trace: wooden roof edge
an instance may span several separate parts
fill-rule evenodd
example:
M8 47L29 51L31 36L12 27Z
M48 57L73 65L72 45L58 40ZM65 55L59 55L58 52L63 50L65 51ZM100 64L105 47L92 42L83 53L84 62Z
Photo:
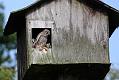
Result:
M36 8L40 6L41 6L41 4L45 2L49 3L50 2L54 0L41 0L37 1L34 3L26 7L16 11L11 12L10 16L4 30L4 35L9 35L15 32L17 32L17 30L15 30L15 27L18 27L15 25L20 25L18 24L14 24L19 22L15 22L20 20L16 20L19 19L20 16L22 19L24 17L26 12L34 8ZM115 13L113 14L118 14L116 15L118 19L119 17L119 11L116 9L103 2L100 0L81 0L83 1L94 2L94 3L102 6L108 9L109 11ZM116 28L114 25L114 30L113 29L111 33L113 33L113 31L118 27L116 22ZM24 16L21 17L20 13L21 14ZM118 23L119 26L119 21L117 21Z
M15 33L13 32L17 32L17 29L14 27L18 27L14 25L18 25L21 23L17 24L15 23L19 23L16 21L20 21L17 19L22 18L24 19L25 16L27 11L33 9L31 8L35 8L41 6L41 4L45 2L50 2L54 0L40 0L38 1L37 1L34 3L21 9L11 12L8 20L5 26L3 34L5 35L3 36L5 36ZM20 15L21 13L22 15L23 16Z

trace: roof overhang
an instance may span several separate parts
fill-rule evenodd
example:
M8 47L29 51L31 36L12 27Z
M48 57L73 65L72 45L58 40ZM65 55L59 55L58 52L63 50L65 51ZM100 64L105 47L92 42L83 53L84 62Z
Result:
M23 20L25 19L25 15L23 13L22 15L18 12L12 12L10 15L7 23L4 30L4 35L9 35L15 33L13 32L17 32L18 28L22 27L21 26L22 23L23 25Z
M33 9L34 8L40 7L42 4L51 2L52 1L54 0L40 0L35 3L29 6L18 11L14 12L11 13L7 23L4 30L4 35L9 35L15 32L17 32L17 31L21 26L21 24L24 24L25 16L28 11ZM109 17L109 37L111 36L114 31L119 25L119 11L114 8L113 8L110 6L99 0L79 0L82 2L87 4L88 3L90 7L92 7L98 10L99 9L100 11L100 9L107 12Z
M47 2L48 3L54 0L39 0L34 3L26 7L16 11L11 12L8 20L6 26L5 24L4 34L5 36L15 33L13 32L17 32L17 30L19 30L22 26L23 28L23 23L25 25L24 21L25 23L26 19L25 21L25 16L28 11L33 9L34 8L40 7L41 5L46 3Z

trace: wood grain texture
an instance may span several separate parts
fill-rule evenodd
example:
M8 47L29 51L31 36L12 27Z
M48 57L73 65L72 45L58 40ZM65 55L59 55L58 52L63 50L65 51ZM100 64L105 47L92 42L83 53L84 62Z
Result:
M31 50L32 50L31 44L32 40L31 34L31 29L36 27L37 25L37 28L49 27L50 25L48 22L53 22L50 24L52 24L51 29L52 27L52 46L51 53L53 56L53 61L52 58L51 57L47 57L47 54L45 57L46 59L49 58L51 59L51 62L50 63L55 64L59 63L58 64L77 63L109 63L109 51L108 40L109 36L108 14L107 16L106 13L101 12L93 10L93 9L76 0L55 0L50 3L46 5L44 5L36 9L34 9L28 13L27 13L26 17L27 21L27 25L28 33L27 31L28 37L28 56L30 56L29 60L31 63L29 64L33 64L34 62L32 59L34 57L40 58L40 57L35 55L39 53L33 54ZM43 60L42 62L39 60L34 63L44 64L49 63ZM45 25L45 26L41 26L41 24L39 22L44 22L42 25ZM47 27L46 24L47 24L48 24Z
M28 61L27 63L28 59L27 55L28 57L27 52L27 45L26 41L27 43L26 38L26 31L25 24L20 24L22 25L18 31L17 34L17 62L18 76L18 80L22 80L23 76L24 78L25 73L28 68ZM24 19L24 21L25 21L25 20Z

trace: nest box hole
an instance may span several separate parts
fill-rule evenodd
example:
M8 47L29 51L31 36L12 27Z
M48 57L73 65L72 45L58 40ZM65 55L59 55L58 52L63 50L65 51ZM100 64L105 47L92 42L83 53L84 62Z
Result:
M41 50L45 48L51 48L52 44L51 46L51 28L32 28L32 48L39 48Z

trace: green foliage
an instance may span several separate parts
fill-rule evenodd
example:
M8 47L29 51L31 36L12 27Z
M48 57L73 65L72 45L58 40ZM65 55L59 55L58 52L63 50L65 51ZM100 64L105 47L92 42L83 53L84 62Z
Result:
M4 12L3 14L4 7L1 3L0 6L0 66L6 62L11 62L12 61L9 54L10 50L15 49L16 49L16 34L15 34L8 36L3 36L3 31L4 17ZM4 56L5 51L6 53L7 51L8 55Z
M106 80L119 80L119 70L117 69L111 68L105 79Z
M115 69L111 69L109 73L110 79L111 80L115 80L119 79L119 70Z
M14 73L15 73L14 69L10 68L0 68L0 80L13 80Z
M15 75L15 70L13 68L9 67L9 65L5 67L6 66L3 67L3 65L5 62L10 62L8 63L12 62L11 56L10 56L9 52L14 49L16 49L16 34L15 34L8 36L4 36L3 33L3 28L4 20L4 16L3 9L4 11L4 7L0 2L0 65L1 67L2 66L1 68L0 66L0 76L0 80L13 80L13 76ZM5 54L6 52L6 56Z
M2 26L3 28L4 18L4 14L3 13L4 7L1 3L0 6L0 31L1 33L3 31ZM2 35L0 32L0 37Z

